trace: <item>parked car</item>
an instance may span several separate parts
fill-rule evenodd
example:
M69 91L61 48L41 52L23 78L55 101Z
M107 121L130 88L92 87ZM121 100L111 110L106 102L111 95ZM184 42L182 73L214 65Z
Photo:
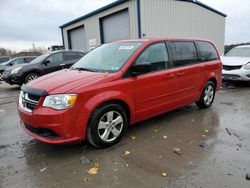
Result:
M49 143L58 144L84 140L88 140L93 146L102 148L110 146L118 142L124 134L128 126L147 119L190 104L196 102L197 106L201 108L207 108L212 105L216 91L220 90L222 79L222 64L215 46L210 42L204 40L148 39L139 39L115 42L103 45L90 52L76 63L69 69L62 70L37 79L21 87L18 109L22 127L26 132L39 140Z
M10 60L12 58L8 56L0 56L0 66L3 62L4 63Z
M7 68L12 67L16 67L14 66L19 65L29 63L37 57L38 56L23 56L25 57L20 57L14 58L4 63L0 64L0 80L2 80L2 78L1 78L3 74L3 73Z
M6 69L2 77L4 81L12 85L14 84L19 85L21 85L37 78L43 75L60 70L64 68L68 68L74 64L77 61L84 56L84 53L80 51L73 51L61 50L63 51L58 51L45 54L40 56L35 59L29 64L21 65Z
M223 72L222 70L224 80L233 81L250 81L250 45L245 45L243 46L239 46L234 48L230 51L224 56L221 57L223 65Z

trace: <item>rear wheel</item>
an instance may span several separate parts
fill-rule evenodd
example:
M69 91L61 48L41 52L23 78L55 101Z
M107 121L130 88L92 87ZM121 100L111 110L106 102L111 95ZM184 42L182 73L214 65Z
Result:
M203 90L202 94L199 101L196 102L196 105L200 108L202 109L207 108L211 106L214 100L215 94L215 85L212 81L208 81L205 86Z
M90 118L89 124L87 130L87 139L89 143L98 148L105 148L113 145L120 141L120 140L124 134L128 126L128 119L127 115L125 111L120 105L116 104L108 104L106 105L96 109L92 114Z
M25 84L26 84L31 81L37 79L39 76L40 78L40 75L36 73L32 73L28 74L25 78Z

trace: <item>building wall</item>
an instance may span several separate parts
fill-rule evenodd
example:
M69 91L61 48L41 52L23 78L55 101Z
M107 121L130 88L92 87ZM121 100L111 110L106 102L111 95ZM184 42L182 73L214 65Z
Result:
M208 39L215 43L221 55L224 51L225 35L225 17L224 17L202 7L193 3L180 1L170 0L141 0L141 29L146 38L155 37L164 37L179 38L183 37L190 38L201 38Z
M101 44L100 32L99 19L105 16L126 8L128 8L129 12L130 22L130 37L133 38L137 38L137 32L138 34L137 28L137 24L136 5L136 1L134 0L130 0L125 2L93 16L87 18L83 20L71 25L64 28L63 29L64 44L66 49L68 49L69 48L68 43L68 38L67 31L74 28L84 25L86 36L87 42L86 40L87 49L90 49L89 42L89 40L94 39L96 39L97 46Z

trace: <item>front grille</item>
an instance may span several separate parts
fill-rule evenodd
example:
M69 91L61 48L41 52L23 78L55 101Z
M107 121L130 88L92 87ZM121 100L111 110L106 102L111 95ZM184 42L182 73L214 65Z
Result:
M242 68L242 64L241 66L233 66L223 65L223 69L228 71L241 69Z
M224 74L222 75L223 79L229 79L232 80L230 79L237 80L241 78L239 75L231 74Z
M3 76L4 74L5 76L10 74L11 71L9 69L7 72L7 70L3 72Z
M40 136L48 138L58 138L59 136L58 134L51 130L46 128L35 128L29 125L25 124L26 129L27 129L31 132Z
M32 112L36 107L37 106L40 99L40 97L35 95L30 94L26 92L21 91L19 99L19 103L21 107L25 110L29 112Z

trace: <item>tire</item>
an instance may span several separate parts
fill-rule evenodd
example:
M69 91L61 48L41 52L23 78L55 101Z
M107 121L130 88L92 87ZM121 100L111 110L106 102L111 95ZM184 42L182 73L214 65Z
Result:
M107 104L96 109L92 114L90 118L87 130L87 139L90 144L97 148L106 148L118 143L126 131L128 126L128 117L125 111L120 105L116 104Z
M37 79L39 76L40 78L40 75L36 73L32 73L28 74L25 78L24 83L26 84L31 81Z
M201 109L209 108L212 104L214 100L215 96L215 85L212 81L208 81L205 86L203 90L202 94L199 100L199 101L196 102L196 105Z

